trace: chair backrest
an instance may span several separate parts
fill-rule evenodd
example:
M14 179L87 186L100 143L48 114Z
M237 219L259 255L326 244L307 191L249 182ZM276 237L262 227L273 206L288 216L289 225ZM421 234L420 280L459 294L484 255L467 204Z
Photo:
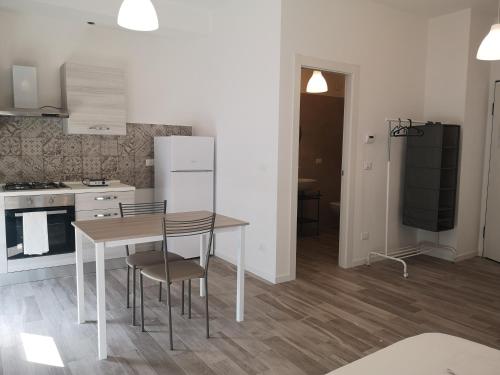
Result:
M165 214L166 212L167 201L165 200L161 202L142 203L124 204L120 202L119 203L120 214L123 219L123 217L132 216L150 214ZM126 245L126 255L129 256L130 254L129 247L130 246Z
M147 214L166 214L166 208L167 202L166 201L158 202L142 203L124 204L120 202L119 205L121 217L132 216Z
M163 249L164 253L165 269L167 277L167 280L170 280L169 276L168 255L168 238L183 237L193 236L208 235L207 248L205 249L205 254L203 254L204 260L205 278L207 275L210 251L212 245L215 220L216 214L212 212L210 215L201 217L194 219L181 221L179 220L170 220L166 218L162 218L163 226Z

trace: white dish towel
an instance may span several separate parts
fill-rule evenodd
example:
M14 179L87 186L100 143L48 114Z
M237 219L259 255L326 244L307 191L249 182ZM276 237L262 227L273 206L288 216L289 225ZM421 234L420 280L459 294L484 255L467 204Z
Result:
M29 255L40 255L48 252L49 250L48 236L47 215L47 211L38 211L34 212L29 212L23 213L23 246L24 254Z

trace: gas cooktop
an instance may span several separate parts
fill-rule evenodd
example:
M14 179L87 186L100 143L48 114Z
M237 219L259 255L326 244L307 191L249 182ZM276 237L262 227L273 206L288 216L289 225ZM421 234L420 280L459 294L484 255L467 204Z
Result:
M31 190L38 190L53 189L68 188L68 186L61 182L21 182L19 183L8 183L4 185L4 191L10 191Z

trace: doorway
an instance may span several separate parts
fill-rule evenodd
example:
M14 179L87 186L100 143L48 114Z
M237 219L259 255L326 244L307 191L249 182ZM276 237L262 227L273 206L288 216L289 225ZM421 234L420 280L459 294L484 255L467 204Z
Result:
M500 109L495 105L491 125L491 135L489 152L487 155L487 164L488 171L486 185L486 205L484 217L483 236L483 256L498 262L500 262L500 246L497 245L500 243L500 233L498 230L498 223L500 220L500 210L497 208L500 207ZM494 105L500 98L500 81L496 81L494 88Z
M298 163L297 206L297 257L307 258L311 262L320 259L337 264L339 249L339 234L341 219L341 201L343 138L346 74L305 67L301 67Z
M353 241L352 228L354 224L356 186L356 168L357 142L359 87L360 67L356 65L310 57L298 54L295 57L294 80L294 99L293 108L292 137L289 141L291 166L290 190L292 194L288 195L290 211L287 234L289 243L289 252L290 256L288 264L289 274L279 280L292 280L296 278L297 234L298 190L299 154L299 137L301 82L301 72L302 68L340 73L345 75L344 119L342 149L342 164L341 197L339 235L338 265L343 268L349 268L355 265L353 258Z

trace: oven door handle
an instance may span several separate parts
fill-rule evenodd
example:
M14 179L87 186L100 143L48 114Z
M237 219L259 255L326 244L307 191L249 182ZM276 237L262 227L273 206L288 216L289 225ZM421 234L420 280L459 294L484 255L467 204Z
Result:
M65 214L69 213L68 212L67 210L55 210L53 211L46 211L47 215ZM24 214L25 213L29 213L28 212L24 212L24 213L16 213L13 215L16 217L22 217ZM34 212L40 212L38 211L31 211Z

